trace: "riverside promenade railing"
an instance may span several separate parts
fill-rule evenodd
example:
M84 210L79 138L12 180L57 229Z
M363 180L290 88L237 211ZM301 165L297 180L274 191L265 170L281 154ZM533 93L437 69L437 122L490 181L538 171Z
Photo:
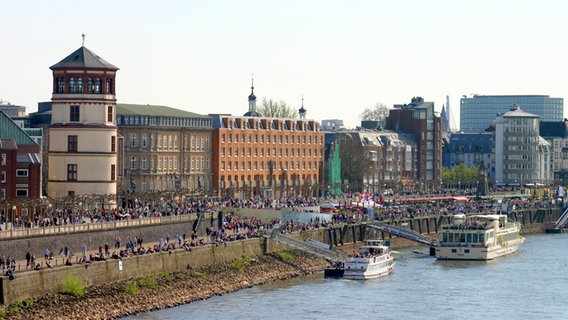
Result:
M0 231L0 240L31 237L45 236L61 234L111 230L163 224L182 223L187 223L192 222L198 218L195 212L190 214L185 214L168 216L127 219L98 222L92 222L58 225L46 227L18 228ZM205 213L202 218L210 218L212 213Z

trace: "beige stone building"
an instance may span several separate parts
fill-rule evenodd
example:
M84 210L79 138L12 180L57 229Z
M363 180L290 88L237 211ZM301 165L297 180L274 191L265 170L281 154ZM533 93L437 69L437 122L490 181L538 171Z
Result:
M118 194L128 192L181 191L186 194L203 194L210 190L211 182L211 159L212 155L211 138L213 129L211 117L164 106L127 104L117 104L117 122L119 134L119 173Z
M50 68L53 72L52 115L48 138L48 160L49 166L47 188L49 197L70 197L93 194L115 194L117 183L117 129L115 124L116 106L115 79L118 68L104 60L83 46Z

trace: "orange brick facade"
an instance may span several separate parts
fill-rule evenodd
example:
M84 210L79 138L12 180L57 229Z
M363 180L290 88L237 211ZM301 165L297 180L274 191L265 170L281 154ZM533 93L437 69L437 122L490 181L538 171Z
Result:
M212 142L213 154L217 155L212 160L213 188L218 196L245 199L257 197L269 197L274 198L300 196L318 196L323 185L324 147L324 132L319 131L319 125L316 121L301 119L285 119L256 117L216 116L216 127L213 133Z

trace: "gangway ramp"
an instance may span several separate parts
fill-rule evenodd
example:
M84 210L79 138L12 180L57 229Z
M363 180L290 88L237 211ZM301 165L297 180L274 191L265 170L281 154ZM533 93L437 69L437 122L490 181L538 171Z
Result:
M418 232L400 226L392 225L386 223L375 221L367 222L367 226L375 228L384 232L404 238L410 240L423 244L431 246L438 246L438 240L432 238L424 235Z
M265 235L270 239L276 241L280 243L314 255L335 263L344 263L346 259L346 256L339 252L324 248L316 244L300 240L290 236L281 233L279 228L274 228L271 233Z
M544 229L546 233L560 233L564 231L564 229L568 223L568 207L551 228Z
M555 223L554 228L561 229L565 227L568 221L568 208L567 208Z

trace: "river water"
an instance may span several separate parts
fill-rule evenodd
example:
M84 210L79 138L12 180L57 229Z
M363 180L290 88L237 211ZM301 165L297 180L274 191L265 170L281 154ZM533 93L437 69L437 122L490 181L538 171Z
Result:
M365 281L354 281L324 278L322 273L260 286L168 309L144 313L124 318L130 320L219 319L438 319L568 319L568 234L542 235L528 235L518 253L487 262L439 261L427 255L427 248L400 251L394 256L397 262L394 273L382 278Z

